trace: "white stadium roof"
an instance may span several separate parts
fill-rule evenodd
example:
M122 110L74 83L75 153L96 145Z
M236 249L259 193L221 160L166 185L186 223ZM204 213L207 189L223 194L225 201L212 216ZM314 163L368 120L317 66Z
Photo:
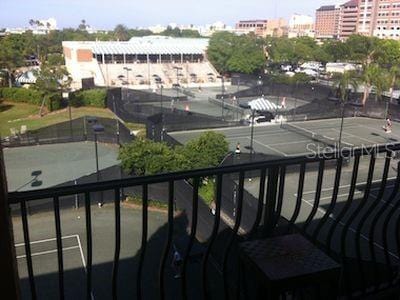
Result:
M209 40L200 38L177 38L154 36L139 38L135 37L128 41L124 42L114 41L107 42L101 41L71 42L69 41L63 42L63 46L75 49L90 49L95 54L111 54L115 55L122 54L150 54L154 55L167 54L203 54L207 49Z

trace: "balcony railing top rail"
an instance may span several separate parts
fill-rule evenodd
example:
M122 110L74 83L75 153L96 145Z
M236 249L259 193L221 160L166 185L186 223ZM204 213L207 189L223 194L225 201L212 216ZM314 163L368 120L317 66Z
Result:
M215 167L197 170L181 171L177 172L130 178L113 180L68 186L50 188L19 192L12 192L8 193L8 200L10 204L15 204L19 202L58 196L57 197L72 195L89 192L96 192L110 190L117 188L140 186L146 184L153 184L165 182L189 179L199 177L207 177L226 174L266 169L283 166L297 165L303 163L307 164L323 160L327 161L336 159L340 157L347 158L357 156L370 155L373 153L378 154L390 151L395 152L400 151L400 143L392 143L394 144L379 145L368 147L350 149L346 148L339 151L334 151L312 154L311 152L309 156L296 156L264 161L256 161L248 163L226 166Z

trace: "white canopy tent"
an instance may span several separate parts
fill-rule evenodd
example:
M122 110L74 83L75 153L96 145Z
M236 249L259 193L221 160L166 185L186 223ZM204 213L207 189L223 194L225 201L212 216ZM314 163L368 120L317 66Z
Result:
M35 84L37 79L33 71L28 71L21 74L21 75L16 78L16 82L20 84Z
M251 109L251 110L260 111L266 111L275 112L279 110L285 109L284 105L278 105L275 103L274 103L263 97L256 99L248 103Z

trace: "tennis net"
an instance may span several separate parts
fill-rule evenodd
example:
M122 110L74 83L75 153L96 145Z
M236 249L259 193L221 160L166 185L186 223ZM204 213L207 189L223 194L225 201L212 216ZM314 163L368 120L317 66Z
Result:
M303 128L293 124L291 124L285 123L287 124L282 124L282 128L308 138L314 141L318 142L335 149L341 144L343 146L349 147L353 147L354 145L343 141L339 144L339 140L328 136L322 135L308 129Z
M224 108L234 112L244 113L244 109L235 105L231 104L228 102L229 100L222 101L222 100L211 98L209 97L208 99L209 103L215 104L221 107L224 106Z

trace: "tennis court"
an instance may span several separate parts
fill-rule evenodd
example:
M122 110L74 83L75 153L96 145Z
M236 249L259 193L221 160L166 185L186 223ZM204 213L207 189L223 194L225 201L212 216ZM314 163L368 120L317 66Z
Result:
M339 144L339 140L341 119L326 119L324 120L319 120L278 124L274 123L261 126L254 126L253 150L257 153L261 153L272 157L286 157L319 153L325 150L330 150ZM400 124L394 123L392 133L388 134L383 130L384 120L357 117L359 118L345 118L344 123L341 146L351 148L355 147L370 146L378 144L394 143L400 141ZM231 152L236 148L237 143L240 143L242 152L246 153L250 152L251 140L251 126L244 127L235 127L212 130L224 134L229 142ZM198 137L201 133L208 130L173 132L168 134L180 143L184 144L191 139Z
M54 186L78 179L84 176L92 174L96 172L96 165L95 144L92 142L78 142L76 143L71 143L31 146L4 149L4 154L9 191L23 191ZM106 169L119 163L117 159L118 147L115 145L98 143L98 154L99 170Z

